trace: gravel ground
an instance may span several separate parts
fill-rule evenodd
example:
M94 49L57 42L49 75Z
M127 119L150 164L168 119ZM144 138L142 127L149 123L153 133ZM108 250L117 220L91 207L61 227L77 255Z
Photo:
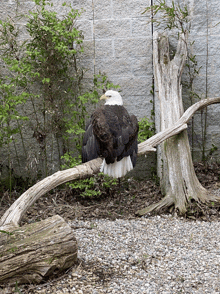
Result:
M154 294L159 293L199 293L220 293L220 221L209 222L188 220L166 215L152 217L128 220L120 219L113 221L109 220L97 219L90 221L75 220L69 224L74 228L79 248L78 255L79 261L78 265L69 270L66 275L40 286L30 287L27 292L20 289L21 293L69 293L81 294L116 293L136 294L150 293Z
M72 223L75 227L81 227L75 231L79 247L79 258L83 260L87 263L96 261L103 270L103 281L104 279L104 273L113 272L113 276L106 284L104 283L98 287L90 285L90 290L86 292L84 286L81 287L82 293L173 293L220 293L220 223L216 222L186 221L187 220L168 216L158 216L150 218L135 220L118 220L114 221L97 220L92 223L83 221L76 221Z

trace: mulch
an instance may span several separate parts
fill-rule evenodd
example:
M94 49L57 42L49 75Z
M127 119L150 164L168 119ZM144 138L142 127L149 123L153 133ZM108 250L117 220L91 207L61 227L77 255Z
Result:
M158 180L155 176L152 180L138 181L132 178L122 180L120 184L114 185L107 189L102 189L102 194L95 197L82 197L80 190L70 189L66 184L51 191L42 197L34 204L28 210L22 219L21 225L38 221L52 216L57 214L63 217L66 221L76 219L87 219L104 218L114 220L119 218L130 219L137 217L135 214L137 211L161 200L162 196ZM219 164L215 163L207 165L200 163L196 163L195 168L197 176L202 185L210 191L220 188L220 171ZM219 205L213 206L209 206L199 203L191 203L185 216L186 218L207 220L220 219L220 209ZM1 216L20 195L17 191L10 192L6 191L0 195L0 214ZM158 212L151 213L151 215L158 214L176 213L172 207L170 207ZM100 180L100 187L104 179L97 179L97 183Z

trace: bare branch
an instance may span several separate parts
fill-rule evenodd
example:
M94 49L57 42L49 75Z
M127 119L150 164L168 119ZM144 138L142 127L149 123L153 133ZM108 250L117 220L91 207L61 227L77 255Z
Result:
M188 122L192 117L195 112L209 105L217 103L220 103L220 97L216 97L214 98L210 98L202 100L194 104L186 110L182 116L172 127L172 128L167 129L156 134L138 145L138 155L141 155L151 151L155 151L157 149L153 148L155 147L167 139L175 135L176 135L182 131L187 128L187 124Z
M103 159L99 158L67 170L59 171L37 183L20 196L4 214L0 221L0 227L4 226L5 231L11 227L11 226L16 227L19 223L22 217L29 207L38 200L38 199L49 191L62 184L69 181L90 176L99 172L101 163Z
M102 160L103 159L99 158L78 166L74 168L62 171L59 171L37 183L20 196L13 204L5 213L2 217L0 221L0 229L5 229L18 226L19 223L22 217L29 207L41 197L52 189L64 183L69 181L88 177L99 172ZM144 142L138 145L138 155L144 154L148 152L156 151L155 147L162 142L167 139L179 133L187 128L187 123L196 111L211 104L220 103L220 96L215 98L210 98L202 100L189 107L180 119L170 128L160 132L150 138Z

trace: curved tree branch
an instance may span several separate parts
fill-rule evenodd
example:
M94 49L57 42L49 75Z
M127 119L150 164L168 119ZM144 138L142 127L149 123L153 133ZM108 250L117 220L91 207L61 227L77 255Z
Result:
M220 97L217 97L213 98L208 98L200 101L194 104L186 110L182 116L172 127L172 128L167 129L156 134L138 145L138 155L144 154L150 151L155 151L154 147L155 147L161 143L165 140L179 133L185 129L187 128L187 124L190 119L191 119L195 112L209 105L217 103L220 103Z
M37 183L20 196L5 213L2 217L0 221L0 229L8 230L11 227L17 227L22 217L29 207L41 197L52 189L64 183L69 181L88 177L99 172L102 159L98 157L98 159L93 160L86 163L70 169L62 171L59 171ZM202 100L196 103L187 109L181 118L170 128L160 132L148 139L144 142L138 145L138 155L144 154L148 152L156 151L155 147L162 142L167 139L179 133L187 128L187 123L196 111L211 104L220 103L220 96L215 98L210 98Z
M2 217L0 221L0 229L8 230L11 227L17 227L22 217L29 207L34 203L42 196L52 189L66 182L73 180L85 178L90 176L99 172L101 163L103 159L99 158L94 160L93 160L86 163L70 169L59 171L35 184L35 185L30 188L17 199L5 213Z

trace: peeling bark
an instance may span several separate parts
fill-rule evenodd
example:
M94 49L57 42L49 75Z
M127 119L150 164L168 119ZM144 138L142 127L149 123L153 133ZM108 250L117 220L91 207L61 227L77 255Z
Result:
M9 283L12 285L16 283L40 283L44 277L51 275L51 273L58 272L70 267L74 264L77 258L77 243L71 227L59 216L55 216L39 222L26 225L16 229L9 235L5 233L0 233L0 283Z

